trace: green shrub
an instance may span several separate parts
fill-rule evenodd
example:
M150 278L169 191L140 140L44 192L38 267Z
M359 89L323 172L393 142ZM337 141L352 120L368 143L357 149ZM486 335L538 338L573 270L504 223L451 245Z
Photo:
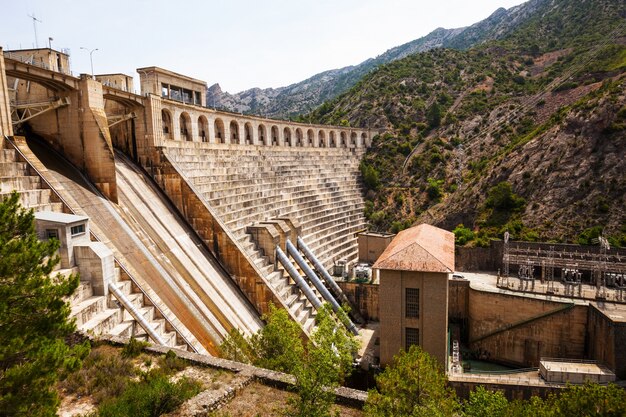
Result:
M462 246L471 241L474 240L474 233L471 229L467 228L462 224L459 224L453 231L455 238L455 243Z
M149 344L149 343L135 339L133 336L129 341L122 350L122 357L127 358L133 358L138 356Z
M130 384L121 396L104 401L98 409L99 417L157 417L174 410L186 400L196 395L200 390L200 384L185 377L175 383L170 382L166 375L158 373L149 373L141 380Z

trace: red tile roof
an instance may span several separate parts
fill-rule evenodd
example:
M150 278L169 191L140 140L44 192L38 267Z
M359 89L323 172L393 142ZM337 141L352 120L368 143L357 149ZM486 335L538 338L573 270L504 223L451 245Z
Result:
M454 272L454 234L439 228L426 224L421 224L401 232L395 237L373 266L373 268L380 269L413 271L450 273Z

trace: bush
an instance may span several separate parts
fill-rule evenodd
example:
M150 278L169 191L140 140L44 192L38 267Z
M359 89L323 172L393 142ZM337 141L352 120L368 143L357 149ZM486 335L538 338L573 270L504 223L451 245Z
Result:
M443 180L437 180L429 177L428 182L427 192L430 199L435 202L439 202L443 194L442 190Z
M175 383L170 382L165 375L158 373L147 373L143 380L131 383L121 396L104 401L99 408L99 417L157 417L169 412L173 411L185 401L200 392L200 386L197 382L184 378Z
M453 231L455 238L455 243L462 246L474 239L474 233L471 229L467 228L462 224L459 224Z
M360 167L361 174L364 182L367 187L372 190L377 190L380 185L379 173L374 167L370 165L365 163L361 163L359 169Z
M127 358L133 358L138 356L149 344L148 342L136 340L133 336L129 341L122 350L122 357Z

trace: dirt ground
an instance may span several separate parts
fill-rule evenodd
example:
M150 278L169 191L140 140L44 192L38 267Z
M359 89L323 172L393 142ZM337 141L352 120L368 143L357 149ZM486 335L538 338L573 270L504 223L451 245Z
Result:
M212 417L278 417L286 415L287 402L289 398L293 398L295 394L257 383L253 383L247 387L228 403L213 414ZM339 416L344 417L363 417L364 413L360 410L344 406L333 405L332 413L339 412Z

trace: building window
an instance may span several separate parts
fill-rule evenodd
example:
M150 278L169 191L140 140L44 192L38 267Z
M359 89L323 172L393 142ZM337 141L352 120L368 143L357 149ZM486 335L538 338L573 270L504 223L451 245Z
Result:
M411 346L414 345L419 345L419 329L415 328L405 328L405 350L408 351Z
M405 291L406 291L405 296L406 316L408 318L419 318L419 289L415 288L406 288Z
M56 229L46 229L45 233L47 239L53 239L51 238L58 239L58 230Z
M83 224L79 224L81 225L73 226L71 228L71 235L74 236L82 234L86 233L85 232L85 225Z

